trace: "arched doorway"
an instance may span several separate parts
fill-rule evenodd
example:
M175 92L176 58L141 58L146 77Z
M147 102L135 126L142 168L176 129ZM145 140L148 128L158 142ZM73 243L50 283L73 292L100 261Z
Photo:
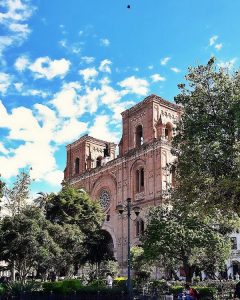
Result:
M108 231L101 229L96 235L96 236L91 239L90 238L87 242L88 254L86 260L87 261L91 263L100 263L101 261L108 260L115 260L114 251L114 245L113 240L111 235Z

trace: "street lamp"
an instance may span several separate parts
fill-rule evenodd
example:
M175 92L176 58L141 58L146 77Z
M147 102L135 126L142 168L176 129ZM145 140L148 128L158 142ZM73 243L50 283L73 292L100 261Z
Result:
M128 222L128 260L127 258L128 265L127 263L128 271L128 279L127 281L128 293L130 300L132 295L131 280L131 269L130 250L130 225L131 215L131 211L135 211L134 212L137 218L141 210L139 206L133 206L131 202L131 198L127 198L127 202L126 205L122 204L118 204L116 207L116 210L121 216L125 210L127 212Z

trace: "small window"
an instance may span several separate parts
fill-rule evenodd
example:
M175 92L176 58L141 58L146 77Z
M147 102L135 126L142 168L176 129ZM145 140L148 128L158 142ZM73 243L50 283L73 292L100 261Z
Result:
M144 169L142 168L137 170L136 171L136 192L138 193L144 191Z
M171 123L167 123L165 129L165 138L169 140L171 140L173 135L173 127Z
M102 157L100 156L99 157L98 156L96 160L96 164L97 168L99 166L101 166L102 161Z
M79 173L79 171L80 161L78 157L75 159L75 174L78 175Z
M237 250L237 238L235 237L231 237L231 242L232 250Z
M140 147L143 143L143 130L142 125L138 125L136 128L136 137L135 135L136 143L136 147Z
M137 220L136 225L136 236L140 236L144 234L144 222L141 218L140 220Z
M141 191L144 190L144 171L143 167L140 171L140 189Z

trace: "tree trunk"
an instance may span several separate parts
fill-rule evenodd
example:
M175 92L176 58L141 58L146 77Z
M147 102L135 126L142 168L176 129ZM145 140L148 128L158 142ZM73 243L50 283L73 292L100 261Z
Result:
M186 283L192 283L192 279L195 269L195 267L190 265L188 262L189 261L183 261L183 266L186 277Z

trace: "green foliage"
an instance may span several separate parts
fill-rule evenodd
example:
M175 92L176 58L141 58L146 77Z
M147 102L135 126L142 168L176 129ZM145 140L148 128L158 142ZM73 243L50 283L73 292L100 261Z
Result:
M117 288L110 289L108 288L102 283L98 285L97 285L95 281L94 285L88 286L82 286L81 282L78 280L62 280L64 281L54 282L46 282L42 285L44 293L67 294L71 294L75 293L80 294L99 294L97 293L109 295L110 294L121 294L121 290Z
M49 224L41 213L39 209L31 207L28 207L19 213L11 216L6 216L2 219L0 231L0 259L8 262L10 266L14 265L19 274L20 279L24 281L31 268L35 267L37 263L47 262L58 252L58 246L49 235L47 228Z
M180 94L175 97L175 102L183 107L181 119L178 125L178 130L173 142L174 147L173 152L177 157L178 161L177 172L177 180L178 184L174 194L174 202L178 201L185 205L189 205L193 209L199 208L206 215L206 207L209 215L216 214L216 210L220 210L226 217L227 213L231 218L234 212L240 214L240 180L239 176L240 166L240 153L239 149L240 133L240 123L239 119L240 111L240 76L238 72L232 74L225 70L216 68L215 59L212 57L206 66L201 65L194 68L190 66L189 71L186 77L187 85L183 84L179 84Z
M24 293L31 293L37 291L38 291L42 288L41 287L40 283L34 282L30 282L22 283L24 282L14 281L16 282L11 282L6 285L6 292L12 296L16 296L21 294Z
M0 178L0 199L3 197L5 184ZM1 174L0 176L1 178Z
M52 292L58 294L70 294L76 292L77 292L82 289L82 284L80 280L76 279L71 279L73 280L66 280L55 282L47 282L43 283L42 287L44 292L46 293L50 293Z
M52 195L49 205L47 206L46 217L54 223L63 224L75 224L79 226L84 234L88 234L100 229L103 221L103 214L99 203L91 200L88 194L83 191L80 191L72 187L65 185L61 191L55 196Z
M229 239L223 235L215 225L203 219L199 219L199 216L190 211L188 213L174 207L172 209L168 206L162 206L160 207L154 207L150 209L148 217L148 226L142 239L145 258L151 261L162 261L165 267L169 267L176 268L182 265L185 271L187 281L191 281L196 266L202 267L206 272L208 267L214 273L220 270L229 254L231 249Z
M137 280L140 285L143 280L143 282L147 280L150 276L152 271L152 267L150 261L145 259L144 252L143 248L139 246L133 246L131 249L131 259L132 267L135 271L135 275Z
M29 174L24 172L21 172L17 177L16 181L13 184L12 188L10 188L1 184L2 191L5 198L5 207L7 208L11 215L15 215L19 213L24 209L26 208L27 202L29 198L31 179Z
M0 285L0 296L5 294L6 290L6 289L1 283Z
M94 287L106 287L106 281L100 279L96 279L92 281L91 281L89 285L89 286Z
M170 285L164 280L151 280L149 283L148 288L148 292L153 295L156 294L162 295L167 294L170 292Z
M119 288L123 290L127 290L127 278L123 277L118 277L116 278L115 278L113 282L113 286Z

